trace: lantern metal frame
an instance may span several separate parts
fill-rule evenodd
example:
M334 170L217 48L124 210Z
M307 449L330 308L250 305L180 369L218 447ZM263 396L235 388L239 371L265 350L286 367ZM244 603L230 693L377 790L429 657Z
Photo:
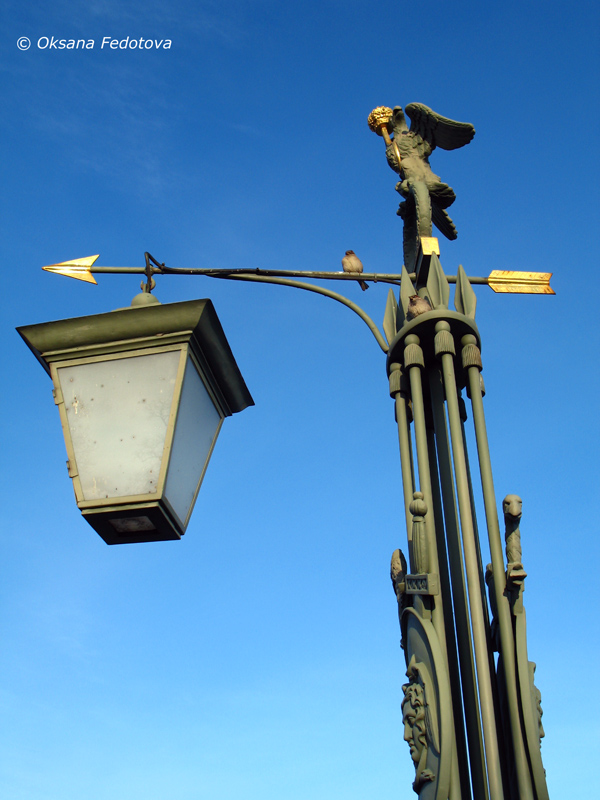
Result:
M55 402L59 409L68 459L67 464L79 509L86 520L108 544L179 539L184 535L224 418L254 404L236 363L211 301L204 299L172 304L145 304L104 314L21 327L18 331L53 380ZM155 491L139 494L86 499L80 479L76 451L67 415L59 373L60 369L179 351L179 357ZM195 369L219 417L185 519L181 518L165 494L185 377L187 369Z

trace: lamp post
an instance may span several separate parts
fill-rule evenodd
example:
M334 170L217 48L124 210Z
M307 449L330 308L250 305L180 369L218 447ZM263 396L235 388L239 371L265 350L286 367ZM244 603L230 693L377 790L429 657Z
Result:
M44 268L94 283L93 272L146 273L146 288L129 310L17 329L53 378L77 502L85 518L108 543L177 539L183 535L222 420L252 403L209 300L160 306L150 297L154 275L204 275L212 278L270 283L313 291L345 304L365 321L387 359L387 371L398 429L409 559L399 549L393 553L391 574L398 607L407 678L401 705L404 733L416 771L413 789L421 800L548 800L540 747L542 733L540 695L533 681L534 664L528 660L523 599L524 572L520 539L520 500L515 494L505 498L506 565L502 551L483 408L481 337L475 322L476 299L472 284L486 284L499 292L551 294L548 274L502 272L485 277L468 277L461 266L456 276L444 275L432 224L451 240L457 232L446 211L455 193L430 171L428 156L436 146L451 150L468 143L475 133L471 125L442 118L420 103L405 108L413 123L409 132L402 109L377 108L370 117L371 128L384 137L389 165L402 177L396 188L404 199L398 212L404 222L404 262L401 274L317 273L236 269L172 269L146 255L146 267L94 267L96 256ZM400 285L399 297L390 288L381 332L371 318L351 300L326 288L302 282L308 277L327 280L358 280ZM464 424L468 416L463 390L471 402L491 563L484 572L476 516L475 488L470 469ZM449 310L451 283L456 285L453 311Z
M108 544L180 539L184 534L223 419L254 403L234 359L210 299L162 305L147 291L136 297L130 308L104 314L20 327L18 331L52 378L54 399L59 409L68 457L68 468L78 506L84 518Z

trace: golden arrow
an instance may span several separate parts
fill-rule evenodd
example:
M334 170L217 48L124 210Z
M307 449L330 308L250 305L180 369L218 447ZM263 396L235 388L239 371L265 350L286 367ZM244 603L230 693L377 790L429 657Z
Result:
M91 273L90 269L95 262L100 256L96 255L72 260L42 267L42 269L46 271L63 275L87 282L97 284L97 282Z
M549 282L553 273L523 272L500 270L493 270L488 277L488 285L492 288L494 292L501 293L544 294L555 295L554 290L550 287Z
M207 277L228 278L259 276L264 279L270 277L294 277L327 280L354 280L353 276L342 272L274 270L264 270L257 268L182 268L167 268L164 264L151 269L152 274L177 275L203 275ZM469 276L469 282L473 285L489 285L496 293L514 293L555 295L554 291L549 284L552 273L523 272L517 271L493 270L487 277L477 276ZM87 282L98 284L91 273L122 273L147 274L147 269L143 267L93 267L100 255L96 255L42 267L46 271L63 275ZM400 285L400 275L394 274L363 273L361 277L366 280ZM454 285L457 281L457 275L446 275L447 282Z

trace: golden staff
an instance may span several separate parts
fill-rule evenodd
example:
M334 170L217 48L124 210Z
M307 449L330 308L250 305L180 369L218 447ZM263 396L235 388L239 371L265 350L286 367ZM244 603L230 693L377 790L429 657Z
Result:
M371 130L384 138L386 147L392 146L398 162L398 171L400 171L401 165L401 160L399 150L396 141L389 136L390 124L393 114L392 108L382 106L374 109L368 116L368 125Z

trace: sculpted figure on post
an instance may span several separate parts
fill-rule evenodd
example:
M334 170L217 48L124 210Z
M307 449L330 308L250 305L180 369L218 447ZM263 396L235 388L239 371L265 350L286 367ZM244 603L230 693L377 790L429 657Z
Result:
M519 613L522 606L522 594L524 581L527 576L522 563L522 554L520 524L522 513L522 500L518 495L510 494L503 499L503 507L505 523L505 533L507 568L507 590L510 594L513 611Z
M436 721L433 707L427 698L427 691L431 692L433 688L425 664L417 662L413 654L406 673L410 683L403 685L404 698L402 702L402 707L404 730L404 740L408 743L416 771L413 789L419 795L423 787L435 780L436 776L427 765L428 750L430 746L437 750L439 747Z
M406 586L405 579L408 571L406 559L402 551L398 549L393 552L391 561L390 574L398 605L398 614L401 621L402 613L409 604L410 599L406 592Z
M505 530L506 556L508 564L518 563L522 563L522 556L521 537L519 525L522 514L522 500L518 495L510 494L503 499L503 509L505 521Z
M418 253L419 237L432 237L432 223L449 239L455 239L457 235L456 229L446 210L454 201L456 196L453 190L432 172L428 159L436 146L449 151L469 144L476 132L472 124L459 122L443 117L419 102L407 105L405 111L411 122L409 130L403 109L398 105L392 110L385 107L376 108L369 116L369 127L384 138L386 145L386 156L390 167L400 175L401 180L395 188L406 199L400 205L398 212L404 222L404 258L406 267L410 272L414 269ZM393 139L389 134L391 128Z

